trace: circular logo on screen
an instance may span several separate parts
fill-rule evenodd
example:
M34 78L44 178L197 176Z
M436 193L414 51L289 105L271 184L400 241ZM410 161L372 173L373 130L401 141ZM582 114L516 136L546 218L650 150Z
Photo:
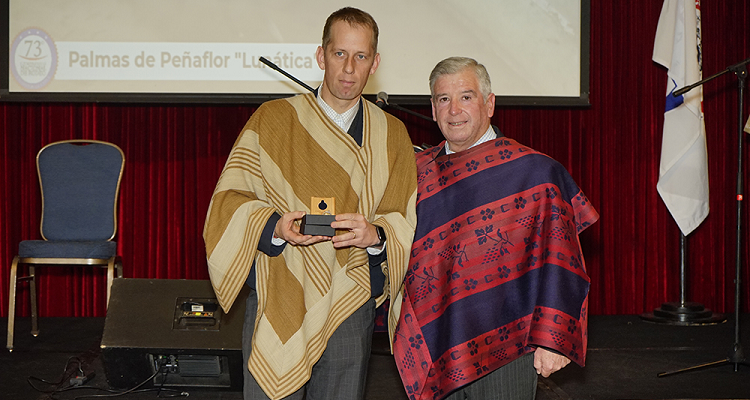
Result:
M32 28L24 31L17 36L13 42L10 51L10 65L13 76L20 85L27 89L33 90L40 89L47 85L53 78L55 74L57 66L57 51L54 43L47 33L40 29Z

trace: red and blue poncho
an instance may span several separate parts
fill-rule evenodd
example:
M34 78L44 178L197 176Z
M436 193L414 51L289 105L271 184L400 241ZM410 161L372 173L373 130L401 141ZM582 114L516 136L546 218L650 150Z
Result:
M588 278L577 234L599 219L597 213L563 166L554 160L511 139L501 137L459 153L440 156L444 144L417 154L419 193L417 203L417 226L405 283L405 295L394 343L394 355L409 399L440 399L540 346L559 352L583 367L586 353Z

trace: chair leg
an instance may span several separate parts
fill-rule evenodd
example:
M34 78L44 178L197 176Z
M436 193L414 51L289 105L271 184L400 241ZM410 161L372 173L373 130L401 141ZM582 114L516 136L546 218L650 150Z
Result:
M107 285L107 309L111 294L111 289L113 282L113 278L123 278L122 266L122 262L121 257L115 256L109 260L108 266Z
M30 289L31 303L31 307L32 327L31 334L35 337L37 337L39 333L38 324L37 301L36 288L35 267L29 266Z
M13 351L14 335L14 326L15 308L16 294L17 272L17 266L19 261L19 257L15 256L12 262L10 274L9 300L7 334L7 340L6 347L9 351Z
M115 259L116 278L123 278L123 273L122 260L120 256L116 256Z
M108 308L109 301L111 292L111 289L114 277L114 258L110 258L108 263L107 274L107 286L106 307Z

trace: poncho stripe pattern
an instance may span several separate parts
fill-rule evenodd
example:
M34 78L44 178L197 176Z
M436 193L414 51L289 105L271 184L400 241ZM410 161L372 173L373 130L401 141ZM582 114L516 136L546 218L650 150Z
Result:
M252 116L236 141L217 184L209 208L204 231L210 278L221 306L228 312L247 278L251 268L255 268L258 305L249 369L267 395L273 399L283 398L297 390L309 380L312 368L322 354L331 335L342 322L370 298L369 258L364 248L334 249L330 241L308 246L286 246L279 257L270 257L257 250L260 236L267 221L274 212L281 214L291 211L309 211L311 197L335 197L337 213L361 213L370 222L384 227L387 233L387 262L382 266L386 276L384 294L375 300L381 305L388 296L400 305L402 288L415 226L416 171L413 147L403 124L364 99L362 146L328 119L318 105L312 93L264 103ZM400 311L396 306L389 316L394 328Z

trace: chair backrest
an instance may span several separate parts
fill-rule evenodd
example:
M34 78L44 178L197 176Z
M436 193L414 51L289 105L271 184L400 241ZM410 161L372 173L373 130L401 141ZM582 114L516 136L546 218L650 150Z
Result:
M118 146L106 142L90 140L69 140L49 144L41 149L37 156L37 165L42 195L41 235L46 240L62 240L85 241L110 240L114 238L117 228L116 208L120 183L125 161L123 152Z

